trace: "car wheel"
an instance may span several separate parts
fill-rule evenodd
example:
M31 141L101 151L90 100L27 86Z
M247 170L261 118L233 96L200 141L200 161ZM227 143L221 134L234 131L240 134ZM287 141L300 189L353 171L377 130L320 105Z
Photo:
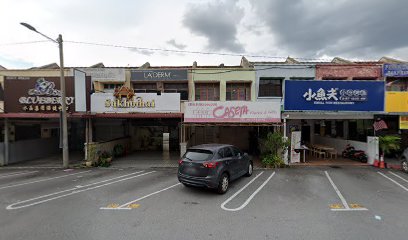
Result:
M408 163L407 159L403 159L401 164L402 170L406 173L408 173Z
M217 190L218 193L223 194L227 192L229 187L229 178L228 174L224 173L223 173L220 179L219 184Z
M251 162L249 162L249 167L248 165L247 174L246 172L245 176L250 177L252 175L253 171L253 163Z

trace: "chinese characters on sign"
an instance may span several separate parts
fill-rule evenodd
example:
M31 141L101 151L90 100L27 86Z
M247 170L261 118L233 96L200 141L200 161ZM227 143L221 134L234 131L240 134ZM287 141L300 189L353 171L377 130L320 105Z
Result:
M303 95L306 101L320 101L314 104L353 104L356 102L367 101L367 91L363 89L362 90L354 89L341 89L339 92L339 88L331 88L327 90L320 88L315 92L310 88Z
M383 75L386 77L407 77L408 75L408 64L384 64L383 69Z
M366 80L362 81L330 80L286 80L285 83L284 107L285 111L303 111L307 110L316 111L384 111L384 105L385 85L384 81L380 81Z
M28 97L19 97L19 103L24 105L22 108L23 111L33 112L46 111L50 111L57 112L62 110L61 102L61 91L56 89L55 88L55 82L48 81L43 78L39 78L35 84L35 88L28 90ZM74 97L66 97L66 103L67 107L66 110L68 111L70 105L74 103Z

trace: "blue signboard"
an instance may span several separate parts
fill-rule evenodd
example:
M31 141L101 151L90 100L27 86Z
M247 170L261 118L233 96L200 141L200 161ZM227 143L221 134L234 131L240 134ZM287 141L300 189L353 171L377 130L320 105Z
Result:
M408 77L408 64L384 64L383 67L383 76L388 77Z
M285 111L306 111L310 110L321 111L384 111L384 97L385 85L384 81L355 81L316 80L285 80L285 86L284 107Z

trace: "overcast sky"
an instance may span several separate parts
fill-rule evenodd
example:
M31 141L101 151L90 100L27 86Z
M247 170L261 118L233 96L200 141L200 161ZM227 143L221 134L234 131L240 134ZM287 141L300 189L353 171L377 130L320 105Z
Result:
M64 41L64 53L65 67L90 66L100 62L112 67L129 66L136 67L148 62L153 66L191 66L194 60L200 65L239 65L241 56L245 55L251 61L283 61L285 57L316 59L330 59L336 56L348 59L363 60L378 60L383 55L408 61L408 0L263 0L130 0L71 0L67 1L45 0L0 0L0 64L8 69L40 66L59 61L57 45L20 25L20 21L29 23L39 31L55 39L62 33ZM200 54L198 52L219 54Z

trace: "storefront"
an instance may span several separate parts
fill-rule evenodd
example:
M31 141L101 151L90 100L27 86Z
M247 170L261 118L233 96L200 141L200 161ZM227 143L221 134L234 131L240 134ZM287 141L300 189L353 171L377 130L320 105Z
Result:
M2 160L4 165L50 156L60 151L60 120L61 102L60 77L5 77L4 79L4 112L0 115L4 122L4 152L7 152ZM83 144L85 141L85 121L82 119L89 107L90 78L86 77L83 72L75 72L74 77L65 77L66 89L66 100L69 135L69 151L83 151Z
M118 139L127 139L127 147L129 151L178 151L179 137L179 126L182 116L180 109L180 93L136 93L133 88L122 86L115 89L114 93L93 93L91 96L91 109L93 120L94 130L93 135L94 143L115 141Z
M183 141L186 147L207 143L220 143L236 145L243 150L252 154L256 152L258 147L257 143L260 129L277 128L281 127L280 107L280 103L268 103L241 101L222 102L218 101L213 101L197 102L189 102L185 103L185 108L183 128Z
M401 145L401 149L405 149L408 145L408 128L406 123L408 116L408 64L390 64L386 63L383 67L383 73L386 83L386 96L385 94L386 107L385 108L386 114L378 116L384 118L388 128L383 130L383 134L392 135L398 135L402 137Z
M339 156L348 143L358 149L368 152L367 136L375 136L373 124L374 122L374 114L384 112L384 90L385 86L383 81L376 81L316 80L312 81L292 80L286 80L285 85L284 108L283 118L286 119L287 135L291 136L292 132L300 132L301 136L300 143L307 145L324 145L333 150L333 154Z

